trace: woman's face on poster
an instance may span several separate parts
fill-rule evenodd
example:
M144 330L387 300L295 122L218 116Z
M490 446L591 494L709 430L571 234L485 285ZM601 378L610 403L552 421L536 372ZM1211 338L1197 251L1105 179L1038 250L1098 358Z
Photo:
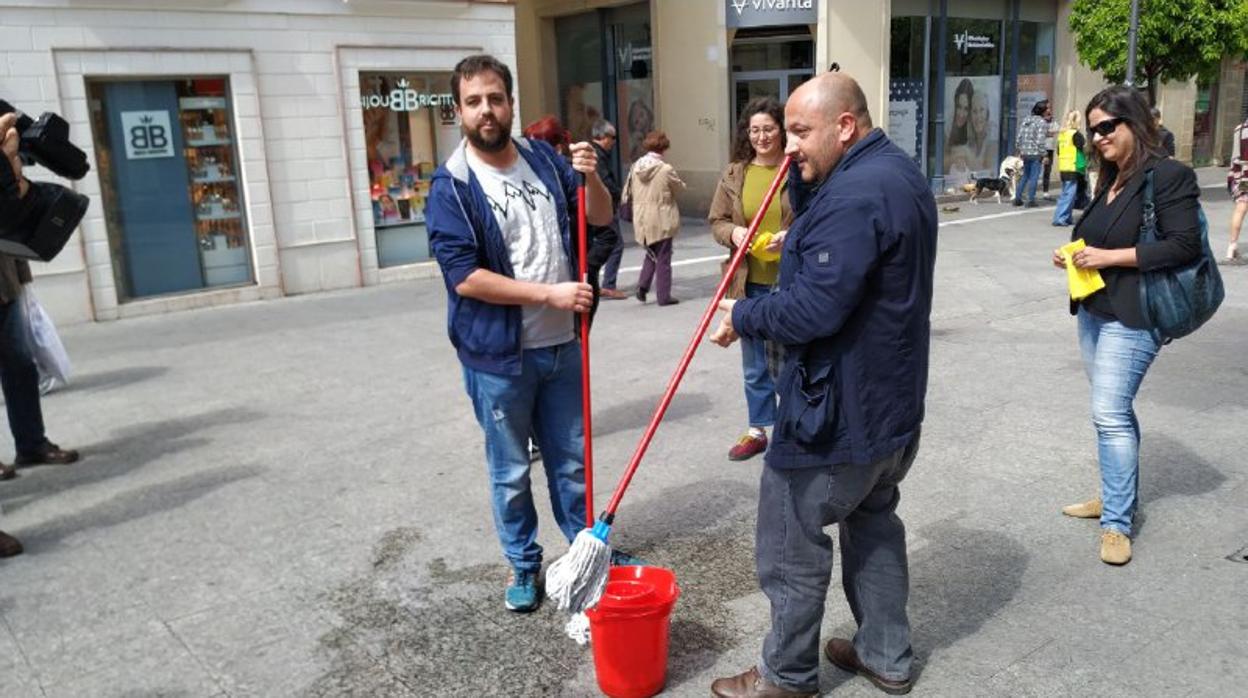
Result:
M965 126L967 122L969 110L969 99L968 95L963 93L955 96L955 110L953 128L961 128Z
M977 134L981 136L986 135L988 130L989 114L987 96L982 94L976 94L973 100L973 105L971 111L971 118L972 130Z

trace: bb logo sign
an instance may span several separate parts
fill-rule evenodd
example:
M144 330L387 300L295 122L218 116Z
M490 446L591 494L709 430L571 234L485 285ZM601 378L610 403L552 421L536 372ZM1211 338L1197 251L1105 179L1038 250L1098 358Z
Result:
M174 157L173 135L168 111L131 111L121 113L121 123L125 141L126 155L128 159L145 159Z

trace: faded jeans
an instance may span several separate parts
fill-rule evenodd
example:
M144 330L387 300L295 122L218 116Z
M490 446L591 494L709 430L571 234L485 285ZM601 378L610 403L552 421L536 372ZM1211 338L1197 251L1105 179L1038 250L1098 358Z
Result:
M495 527L506 558L514 568L537 573L542 566L542 547L536 542L538 522L530 485L530 464L527 445L532 432L541 452L555 521L569 542L585 527L586 516L579 344L575 341L556 346L523 350L521 375L515 376L463 368L465 386L485 436L485 449Z
M1022 203L1025 191L1027 195L1027 202L1035 203L1037 185L1041 176L1043 156L1023 156L1024 164L1022 177L1015 192L1014 202Z
M740 340L741 345L745 395L748 410L749 426L754 427L771 427L776 421L777 401L775 383L768 369L766 342L763 338L750 338L742 336ZM748 299L771 294L772 287L764 284L746 283L745 294Z
M898 486L913 464L920 442L918 432L908 446L874 463L795 469L762 468L756 538L757 570L761 588L771 603L771 628L765 638L759 670L767 680L791 691L809 692L818 691L820 628L834 561L833 541L824 528L838 523L841 550L843 590L858 627L852 642L859 658L870 670L891 680L908 680L913 658L907 613L908 571L904 525L895 512L900 496Z
M1161 347L1149 331L1128 327L1117 321L1099 317L1080 306L1078 313L1078 334L1084 365L1091 387L1091 413L1097 436L1103 510L1101 521L1102 528L1130 535L1138 498L1140 427L1132 404L1145 375Z

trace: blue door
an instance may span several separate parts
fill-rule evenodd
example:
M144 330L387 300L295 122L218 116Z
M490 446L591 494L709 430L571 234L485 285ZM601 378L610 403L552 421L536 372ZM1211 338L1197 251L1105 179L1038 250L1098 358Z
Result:
M130 297L139 297L204 288L204 280L197 240L179 114L179 104L174 82L118 82L105 85L112 173L118 199L117 214L122 230L121 237Z

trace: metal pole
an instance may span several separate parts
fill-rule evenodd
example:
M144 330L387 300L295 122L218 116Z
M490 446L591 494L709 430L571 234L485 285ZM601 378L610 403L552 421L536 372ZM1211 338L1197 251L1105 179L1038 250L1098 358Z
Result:
M944 115L947 30L947 0L939 0L939 13L937 23L937 31L935 103L933 125L935 132L934 152L935 168L932 179L935 188L940 192L944 192L944 147L945 135L944 130L945 113Z
M1125 85L1130 86L1134 85L1136 62L1136 55L1137 37L1139 22L1139 0L1131 0L1131 7L1130 22L1128 38L1128 49L1125 79Z

